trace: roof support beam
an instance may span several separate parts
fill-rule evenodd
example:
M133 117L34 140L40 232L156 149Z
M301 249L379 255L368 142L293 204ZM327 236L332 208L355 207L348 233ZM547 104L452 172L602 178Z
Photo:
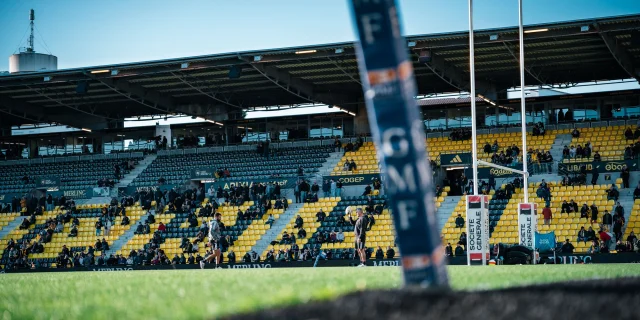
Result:
M533 67L527 67L525 64L525 71L532 77L538 81L540 85L542 85L546 84L547 80L548 79L543 78L542 75L541 71L536 71L535 72ZM513 57L515 61L519 63L520 59L520 57L515 54L513 49L505 42L503 42L504 47L506 48ZM526 64L526 59L525 62Z
M430 61L424 64L435 74L450 85L462 91L470 91L470 84L468 75L460 69L449 63L443 58L435 54L433 54ZM481 95L491 100L496 101L498 97L496 88L494 84L487 81L476 79L476 90L477 94Z
M627 51L617 40L614 36L609 33L600 30L600 26L596 24L596 28L599 32L599 34L603 40L613 57L624 70L630 77L635 79L640 83L640 68L637 66L635 66L631 55Z
M257 71L274 83L283 89L299 97L312 103L315 103L313 85L302 79L294 77L288 72L271 65L267 66L261 63L254 63L250 65Z
M266 65L262 63L249 63L253 68L279 87L302 99L312 103L331 105L337 105L339 106L348 103L353 103L354 99L348 95L343 93L323 92L316 92L314 88L313 84L301 78L293 76L293 75L286 71L273 66ZM352 108L344 106L345 109L350 109Z
M68 117L61 115L55 115L47 114L45 108L4 96L0 96L0 112L24 119L34 123L58 123L77 128L94 128L99 129L95 125L104 123L104 117L85 112L84 113L91 117L80 117L76 116L72 117Z
M129 99L145 106L166 114L174 113L176 108L171 97L164 96L164 95L157 91L145 88L137 84L131 83L122 78L102 78L92 77L87 74L91 78L100 82L114 91Z

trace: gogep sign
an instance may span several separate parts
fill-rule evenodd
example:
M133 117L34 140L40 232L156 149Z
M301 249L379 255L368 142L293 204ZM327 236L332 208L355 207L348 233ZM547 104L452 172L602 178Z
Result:
M352 174L354 175L332 176L324 176L322 180L332 180L342 182L343 186L358 185L366 185L373 182L374 179L380 179L380 174Z

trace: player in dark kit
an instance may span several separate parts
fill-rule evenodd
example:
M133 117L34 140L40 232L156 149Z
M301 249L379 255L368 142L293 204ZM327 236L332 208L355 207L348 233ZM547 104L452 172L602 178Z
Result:
M208 256L200 262L200 267L204 270L205 262L211 262L215 257L215 261L218 268L221 268L220 263L221 250L220 245L221 232L220 225L221 216L220 212L215 214L215 219L210 221L208 238L210 247L212 251L212 254Z
M349 217L350 223L354 226L355 240L355 247L361 263L358 267L366 267L366 254L365 249L366 233L367 219L364 215L362 208L357 208L356 210L357 216L355 222L350 214Z

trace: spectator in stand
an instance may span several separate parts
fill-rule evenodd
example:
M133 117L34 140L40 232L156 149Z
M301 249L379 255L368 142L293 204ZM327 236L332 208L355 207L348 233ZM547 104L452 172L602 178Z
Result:
M617 242L622 240L622 228L624 224L624 220L620 216L616 216L615 221L614 219L613 231Z
M388 246L386 253L386 258L389 259L393 259L395 256L395 250L390 246Z
M629 127L625 130L624 135L627 141L628 140L632 140L634 139L634 135L632 129Z
M578 138L580 137L580 133L578 129L576 128L574 128L571 134L573 138Z
M610 240L607 240L607 242L603 241L600 242L600 246L599 251L601 253L608 253L610 252L609 247L610 246L606 243L611 241Z
M586 239L589 241L595 240L596 238L595 232L591 226L590 226L586 233Z
M629 188L629 183L630 173L629 169L626 164L624 165L620 174L621 179L622 177L623 184L622 188Z
M29 220L26 218L24 218L23 221L19 227L20 230L24 230L29 228L31 224Z
M617 201L616 206L614 209L615 216L619 216L620 217L624 220L624 213L625 215L624 207L621 206L620 202L618 202Z
M264 223L267 224L271 227L275 220L273 216L273 214L270 214L266 222Z
M336 241L341 243L344 242L345 237L343 232L342 231L341 229L337 234L336 237Z
M561 213L569 213L573 212L573 206L569 204L566 200L563 200L563 202L561 206Z
M601 160L601 154L600 156L599 151L595 151L594 156L594 162L600 162Z
M462 218L461 214L458 214L456 220L455 218L455 222L456 228L463 228L465 224L464 218Z
M104 251L108 251L109 249L109 245L105 239L106 238L103 238L101 244L103 252Z
M306 238L307 234L307 233L304 228L300 228L298 231L298 238L302 239Z
M580 211L581 215L580 216L581 220L583 218L588 220L589 218L589 211L590 211L588 206L585 202L582 207Z
M635 231L631 231L629 235L626 240L628 242L632 244L635 244L637 242L637 238L634 232Z
M301 216L299 215L297 215L295 222L294 228L295 228L299 229L303 227L304 222Z
M605 209L602 219L602 223L606 230L611 230L612 225L613 223L613 218L611 214L606 210Z
M613 200L617 201L619 196L619 192L616 187L615 184L612 184L610 188L608 189L607 194L607 200Z
M96 236L100 236L101 233L102 223L100 219L98 219L95 224L96 234Z
M570 242L567 238L561 248L561 252L567 254L573 254L573 252L575 248Z
M583 241L586 245L586 243L588 239L587 231L585 229L583 225L578 233L577 238L577 242Z
M371 190L372 190L371 184L367 184L363 193L362 196L367 196L371 194Z
M320 188L318 184L316 183L318 182L314 182L312 186L311 187L311 192L317 194L320 190Z
M166 230L166 226L162 223L164 222L160 222L157 230L161 232L165 232Z
M595 254L600 252L600 246L596 240L592 240L594 241L591 241L591 244L587 251L590 254Z
M466 249L467 245L467 237L466 232L462 232L459 238L459 240L458 244L464 246Z
M321 222L325 220L326 216L326 212L325 214L321 208L316 214L317 222Z
M484 146L483 149L484 153L487 154L491 154L492 152L492 148L489 142L487 141Z
M464 249L462 248L460 243L458 243L455 249L455 256L463 256L465 253Z
M549 225L551 224L552 214L551 210L547 204L542 211L542 212L544 219L544 223L545 225Z
M382 246L378 246L378 247L375 254L375 258L376 260L380 260L384 259L384 253L381 247Z
M78 231L76 226L73 226L71 229L69 234L68 237L77 237L78 233Z
M450 243L447 243L447 244L445 248L445 256L449 257L452 256L453 256L453 249Z

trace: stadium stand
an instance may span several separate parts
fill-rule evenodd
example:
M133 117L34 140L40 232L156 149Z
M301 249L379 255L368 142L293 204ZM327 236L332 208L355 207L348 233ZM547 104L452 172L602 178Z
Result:
M376 152L375 148L372 142L363 142L361 147L357 143L351 147L343 146L345 151L355 147L355 151L346 151L344 155L330 174L336 175L352 174L351 170L345 170L345 162L353 160L357 164L357 173L376 173L380 172L377 161ZM484 134L478 135L478 156L480 160L492 162L492 155L497 152L497 155L511 147L521 145L521 133L502 133L498 134ZM440 137L438 138L428 138L427 143L430 159L434 160L436 164L440 164L440 155L443 154L461 152L469 152L471 145L471 140L453 140L449 137ZM537 135L527 134L527 144L530 149L548 151L551 147L555 139L555 131L547 131L545 135ZM495 142L498 146L489 153L484 152L485 144L493 145ZM520 150L519 162L522 162L522 150Z
M166 205L163 212L155 215L157 222L149 225L150 230L149 234L137 234L118 251L118 255L129 256L132 251L160 248L168 258L183 253L192 253L204 257L208 251L206 247L208 231L207 224L211 218L202 218L197 227L189 227L188 216L195 213L186 212L172 213ZM222 252L234 251L236 254L248 252L255 243L269 228L265 223L271 213L277 221L283 209L268 209L261 217L257 211L254 217L239 216L238 212L245 214L258 210L253 201L249 201L240 206L236 206L223 204L218 207L217 212L221 213L222 221L224 228L222 232ZM188 250L181 247L183 238L188 239L193 249L193 245L197 244L197 250ZM158 230L160 221L166 226L166 230L158 233L158 241L154 241L154 235ZM206 198L198 207L203 207L209 202Z
M332 146L272 148L268 159L254 150L248 151L229 151L178 155L160 156L133 181L131 186L142 186L155 185L161 177L165 179L167 184L181 184L191 177L191 170L204 167L213 168L220 171L229 170L230 178L219 174L219 178L231 181L238 180L264 179L276 177L287 177L296 176L300 167L304 168L305 175L317 172L328 157L333 148Z
M0 165L0 193L28 193L36 187L36 179L45 177L54 178L59 178L61 185L59 186L61 191L80 189L97 186L97 181L102 179L111 180L117 183L118 179L115 176L115 166L122 164L123 160L115 158L109 159L79 160L78 157L58 157L54 158L47 158L43 160L52 160L52 163L36 163L12 165ZM122 174L128 171L123 167Z
M625 130L625 126L598 127L576 129L579 134L578 136L572 135L571 145L568 145L564 151L563 162L567 163L580 162L589 162L593 160L593 155L598 152L602 160L623 160L626 146L634 142L634 139L627 139L624 134ZM586 144L590 144L592 150L591 157L585 157L576 152L570 153L571 149L577 150L578 146L585 147ZM557 133L570 134L574 131L570 129L564 129Z
M109 245L121 236L133 224L144 214L139 206L126 207L126 214L130 221L129 225L122 225L123 216L113 217L113 224L108 235L103 230L99 236L96 232L95 224L97 220L106 221L105 215L107 204L89 204L76 206L75 210L68 208L57 206L51 211L45 211L42 215L34 216L35 222L25 229L16 229L9 233L2 241L2 245L5 249L9 243L13 239L17 248L26 259L38 266L45 267L49 266L56 267L56 261L64 246L69 249L71 254L76 253L84 253L98 241L104 239ZM4 250L1 263L5 265L16 262L11 260L11 251ZM77 233L74 237L70 236L74 219L77 219L78 224L76 227ZM42 245L42 250L33 250L36 243ZM96 258L101 254L101 250L97 250L93 253ZM56 225L58 220L60 224L60 230ZM72 260L74 255L69 255Z
M325 213L329 214L340 200L340 197L327 197L325 198L319 198L318 202L310 203L304 203L300 210L294 214L283 230L273 241L276 243L269 246L261 253L261 257L265 259L268 251L273 250L277 253L281 250L289 249L293 243L285 243L282 238L285 232L290 236L292 235L297 239L294 243L301 244L305 243L321 224L316 218L316 214L321 208ZM296 220L300 216L303 221L303 228L308 236L299 239L299 229L294 228Z

